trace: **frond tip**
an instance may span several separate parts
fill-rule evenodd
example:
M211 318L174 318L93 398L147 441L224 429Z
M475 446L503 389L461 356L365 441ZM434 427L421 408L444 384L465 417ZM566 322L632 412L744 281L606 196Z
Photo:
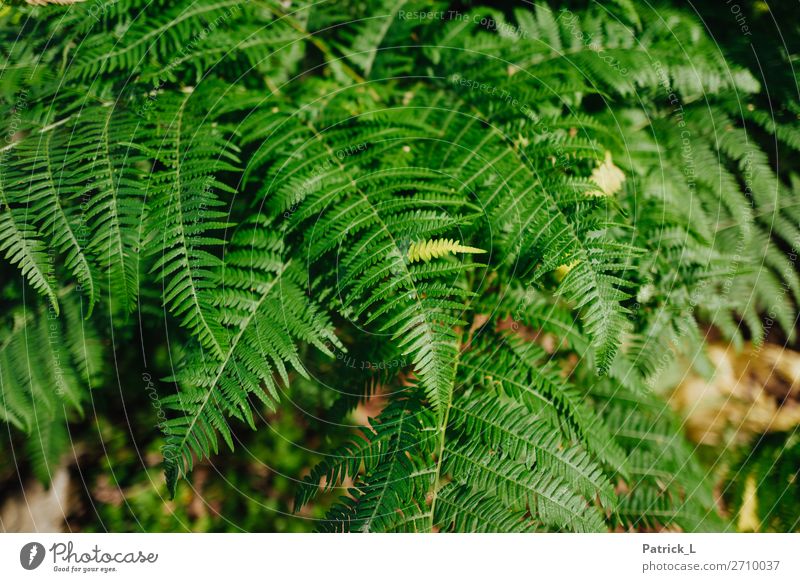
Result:
M410 263L421 261L428 262L432 259L442 257L449 253L484 253L487 251L477 248L463 245L458 241L451 239L440 239L412 242L408 250L408 259Z

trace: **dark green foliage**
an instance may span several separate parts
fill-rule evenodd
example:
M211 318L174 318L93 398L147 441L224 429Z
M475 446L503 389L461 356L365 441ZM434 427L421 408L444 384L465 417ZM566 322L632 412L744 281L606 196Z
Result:
M90 323L84 321L74 290L65 289L59 298L61 309L59 317L51 305L35 301L26 308L15 308L5 314L3 332L0 336L0 386L2 393L0 400L0 418L28 435L27 450L35 475L45 483L50 482L51 470L69 445L68 421L77 417L84 417L90 389L96 387L102 364L102 351L95 332Z
M449 21L401 17L424 6L414 1L285 6L284 2L231 0L166 3L122 0L109 5L2 9L0 103L8 142L0 147L0 250L5 290L0 355L3 419L28 436L31 459L42 479L68 439L66 422L78 415L99 366L95 327L118 353L132 347L145 327L168 352L159 369L170 392L158 399L167 487L171 496L196 465L218 453L220 439L233 450L243 427L258 428L262 415L294 404L295 389L311 386L320 418L331 426L321 461L297 488L297 510L326 490L340 493L320 529L339 531L593 531L675 528L698 532L726 527L714 506L713 481L653 388L672 359L703 347L703 326L715 326L731 342L764 341L763 315L772 313L785 337L793 337L800 286L791 251L799 239L796 177L776 173L774 161L750 134L755 125L795 153L800 146L796 128L744 103L764 92L747 68L729 63L696 17L681 9L644 7L626 0L584 10L474 8ZM472 251L420 259L408 249L432 241L455 241ZM353 408L382 399L368 425L353 426ZM56 395L48 376L61 370L66 388ZM63 341L47 341L50 320Z
M798 527L798 518L800 507L797 485L800 451L797 432L765 435L752 447L738 453L732 460L724 490L725 496L730 502L731 513L736 516L751 497L750 505L761 531L796 531Z

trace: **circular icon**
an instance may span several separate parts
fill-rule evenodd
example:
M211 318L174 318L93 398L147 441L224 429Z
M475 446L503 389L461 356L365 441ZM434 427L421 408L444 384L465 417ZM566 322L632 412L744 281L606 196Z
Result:
M43 545L37 542L30 542L23 546L20 552L20 562L23 568L27 570L33 570L40 566L45 557L45 549Z

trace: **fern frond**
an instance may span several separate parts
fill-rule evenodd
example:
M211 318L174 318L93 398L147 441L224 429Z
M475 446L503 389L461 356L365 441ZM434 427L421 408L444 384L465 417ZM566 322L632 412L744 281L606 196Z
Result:
M206 458L218 450L218 434L229 447L234 448L229 418L241 420L254 427L250 395L254 396L269 409L274 409L279 399L280 382L288 385L290 369L306 377L306 370L299 357L298 343L312 344L325 354L332 355L328 346L340 346L328 319L305 295L302 274L289 264L276 262L280 258L273 255L269 265L263 260L281 247L275 238L261 235L261 226L256 224L240 232L233 240L225 269L215 272L215 286L226 291L208 315L230 336L225 353L216 356L202 349L190 353L174 378L180 389L177 394L163 399L164 407L181 413L179 417L167 420L162 428L166 438L165 461L168 487L173 496L177 481L192 469L195 457Z
M0 237L0 251L11 265L16 265L24 279L38 292L47 297L56 313L60 310L52 276L52 263L46 253L46 248L35 229L29 222L27 205L12 200L6 179L4 168L0 168Z
M110 35L99 35L91 37L90 42L83 44L68 72L70 77L76 79L86 79L118 70L131 72L140 70L152 60L160 60L165 63L186 49L205 39L204 29L217 19L227 20L241 11L242 0L202 0L189 7L178 5L170 6L151 3L145 6L143 11L148 16L131 19L123 37L115 38Z
M74 168L65 180L64 189L72 188L76 191L74 195L86 208L82 218L92 235L89 251L95 256L106 277L111 301L128 313L135 309L139 290L140 252L145 233L142 226L145 209L145 195L142 188L142 173L138 166L144 161L138 152L123 144L138 139L138 120L127 111L120 111L108 106L86 108L71 126L73 133L77 127L81 128L80 137L73 140L67 153L68 161Z
M525 465L540 467L561 477L587 499L592 499L597 495L604 505L612 506L615 499L613 488L599 465L581 448L565 442L558 431L554 431L552 423L530 416L525 406L499 401L492 396L468 398L454 403L452 428L456 429L463 426L467 439L473 442L480 441L497 455L522 461Z
M26 200L29 214L43 240L54 253L63 254L65 267L73 274L89 301L88 316L98 299L99 291L95 282L96 275L88 250L85 234L81 232L81 217L76 216L68 203L74 193L70 180L63 176L70 170L65 158L73 144L67 145L62 134L56 130L41 134L34 134L22 139L7 156L8 168L7 179L9 188L17 191L17 196Z
M440 239L438 240L416 241L411 243L408 250L408 260L411 262L428 262L433 259L442 257L448 254L463 253L484 253L487 251L477 248L463 245L459 242L452 239Z
M334 249L338 250L336 284L341 291L344 314L350 318L364 317L365 323L379 322L378 331L389 334L403 354L413 358L414 367L433 405L441 412L453 383L453 369L458 347L454 327L461 323L460 312L464 310L470 293L451 281L444 265L440 271L416 267L407 260L409 241L425 239L452 229L468 219L458 211L466 205L453 195L446 211L429 209L435 200L446 199L433 172L413 167L394 168L372 171L361 178L357 173L360 165L378 161L371 152L373 139L389 143L376 149L402 149L395 141L408 133L401 128L387 130L380 125L366 124L362 127L349 128L356 143L367 144L365 158L354 155L341 159L327 143L330 135L315 134L315 140L321 144L325 167L339 170L316 175L321 180L320 188L304 188L305 198L297 202L298 208L290 217L289 229L306 228L302 253L317 261ZM407 191L411 182L421 187L412 194ZM313 218L313 228L306 227Z
M471 446L446 449L444 470L452 475L455 482L461 484L468 482L477 490L497 496L509 507L521 511L528 510L534 519L548 526L563 527L572 531L585 532L595 532L604 530L603 520L599 512L589 507L584 499L570 492L564 481L548 473L493 456L487 452L480 452Z
M516 533L527 533L546 530L539 529L529 517L526 510L511 510L492 496L488 496L480 492L472 493L470 487L460 487L455 484L449 484L444 486L438 495L439 521L443 531L467 532L472 533L495 533L499 532Z
M218 209L225 203L217 198L216 191L233 193L234 189L216 177L217 172L236 171L234 147L211 121L207 120L199 126L193 125L194 113L190 101L194 93L188 92L181 96L163 96L157 108L166 123L145 150L161 164L162 168L149 174L146 189L152 207L150 227L152 231L146 244L149 254L158 257L151 269L163 283L163 302L185 327L194 331L199 341L216 359L225 353L225 334L219 323L213 320L210 291L213 287L213 272L221 266L220 258L208 251L225 243L213 234L232 225L225 220L228 214Z

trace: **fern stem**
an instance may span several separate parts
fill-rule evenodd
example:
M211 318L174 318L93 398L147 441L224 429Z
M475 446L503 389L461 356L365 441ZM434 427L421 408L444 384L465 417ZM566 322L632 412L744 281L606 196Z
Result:
M88 293L89 306L86 317L87 319L91 316L97 296L89 262L85 254L85 250L81 245L69 221L61 199L58 194L59 190L55 179L56 171L52 164L52 159L50 155L50 148L52 141L53 134L51 133L45 137L44 156L47 173L47 180L53 193L54 205L62 220L62 227L67 234L70 241L77 254L76 255L78 262L81 263L83 272L86 274L85 281L79 280L81 284L89 286ZM55 237L56 221L53 222L51 237Z
M112 108L106 117L102 132L102 144L104 151L104 157L107 167L108 175L110 186L109 190L112 198L110 223L114 231L114 237L116 241L117 251L121 268L122 277L125 287L125 292L124 303L128 311L132 310L131 301L131 296L137 291L128 289L128 283L125 259L124 245L122 239L122 225L120 219L119 211L120 205L118 188L119 180L115 180L115 169L113 165L111 150L111 134L110 129L112 117L115 111Z
M435 524L435 509L438 496L438 492L441 486L441 471L445 449L447 428L449 420L449 415L452 408L453 396L455 389L455 379L463 347L461 343L463 335L463 331L459 330L457 338L459 349L454 361L453 384L448 392L448 396L439 430L439 442L437 446L437 457L434 481L432 491L432 495L430 511L429 531L432 532Z
M175 179L177 193L176 197L177 211L179 215L179 224L181 244L185 260L184 264L191 286L192 297L195 307L204 327L212 341L216 356L222 356L224 352L219 340L206 319L206 315L200 303L191 266L189 262L188 247L183 219L183 202L181 165L181 142L183 126L183 119L186 106L192 94L188 93L182 101L178 113L176 133L176 156Z
M71 114L57 121L53 122L38 129L35 133L43 134L51 131L67 123L75 117L80 117L81 113L77 113ZM98 101L98 106L103 107L113 107L118 105L117 101L106 100L94 97L95 101ZM22 142L22 140L16 140L0 148L0 154L12 149ZM92 95L87 95L86 99L92 98Z
M45 133L57 128L71 120L75 116L74 114L66 117L58 121L54 122L39 129L37 133L41 134ZM0 153L3 153L12 149L22 142L22 140L17 140L19 141L14 141L7 145L0 148Z

